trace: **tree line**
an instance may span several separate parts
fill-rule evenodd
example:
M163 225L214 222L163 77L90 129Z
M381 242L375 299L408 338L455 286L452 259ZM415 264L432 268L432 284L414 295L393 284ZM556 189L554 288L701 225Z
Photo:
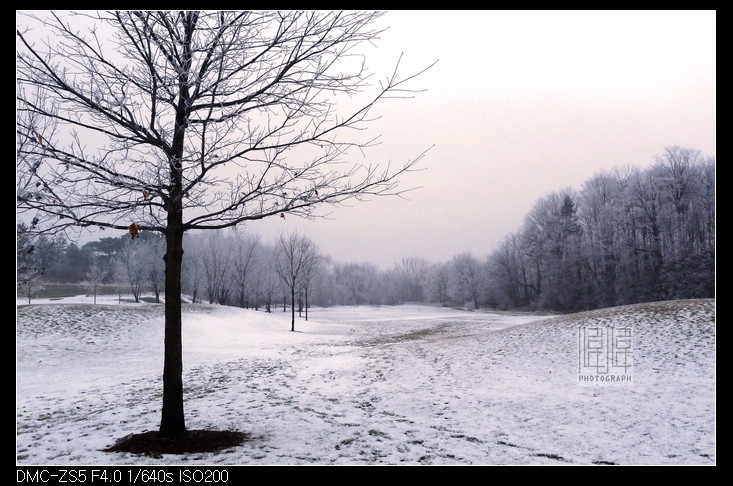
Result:
M697 150L674 146L666 148L649 169L626 168L599 174L584 183L579 192L568 189L550 194L537 201L518 232L508 236L489 258L489 270L496 300L507 307L529 306L564 311L587 309L658 300L715 297L715 160Z
M253 232L225 230L193 234L185 246L182 284L188 299L271 311L281 303L283 308L307 312L308 306L400 304L409 301L476 308L527 309L574 311L656 300L715 297L715 160L699 151L675 146L666 149L649 169L625 168L597 174L577 190L568 188L539 198L519 229L506 237L493 251L482 258L467 252L454 256L450 261L435 263L421 256L405 257L386 270L369 263L337 262L319 252L317 245L305 235L281 235L275 242L266 242ZM115 285L138 300L144 290L160 301L164 271L164 239L158 234L144 231L133 237L102 238L79 247L61 236L37 238L30 255L21 224L18 233L19 264L19 281L29 299L42 272L33 275L28 269L42 269L44 281L86 283L93 289L98 285Z

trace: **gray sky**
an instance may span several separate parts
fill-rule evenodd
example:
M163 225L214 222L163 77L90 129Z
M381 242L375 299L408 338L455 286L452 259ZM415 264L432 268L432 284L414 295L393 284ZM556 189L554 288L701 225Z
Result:
M403 51L402 72L411 73L439 59L438 64L411 85L426 90L409 100L389 100L377 111L384 117L372 126L373 134L382 136L382 145L367 154L374 162L399 164L434 145L422 163L423 171L403 177L405 187L422 187L408 194L409 199L383 198L334 209L327 220L306 221L293 217L254 222L245 227L269 241L280 232L300 231L316 242L323 253L340 262L371 262L387 269L406 256L421 256L436 263L468 251L481 258L489 254L504 237L518 230L524 217L539 198L569 186L579 190L584 182L599 172L625 166L648 167L665 148L674 145L701 150L705 155L716 156L716 11L391 11L381 20L390 27L366 61L380 80L388 76Z
M388 78L402 53L400 72L407 75L439 62L410 85L425 90L411 99L385 100L374 112L383 117L369 127L372 134L381 136L381 145L367 152L369 162L398 166L433 146L420 165L424 170L404 176L403 187L420 187L403 198L380 198L348 207L328 208L329 219L303 220L294 216L252 222L244 228L273 243L279 233L297 230L316 242L323 253L340 262L370 262L387 269L403 257L421 256L436 263L467 251L484 258L505 236L517 231L535 202L549 193L571 187L579 190L584 182L601 171L630 166L645 168L670 145L699 149L706 155L716 156L716 11L443 11L389 11L380 21L388 30L367 54L367 68L374 72L375 82Z

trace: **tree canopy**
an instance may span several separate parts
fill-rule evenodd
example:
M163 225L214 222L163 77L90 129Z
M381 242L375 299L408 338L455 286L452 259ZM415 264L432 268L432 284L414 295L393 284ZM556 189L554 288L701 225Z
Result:
M29 231L57 231L71 226L128 229L133 240L144 230L165 234L165 299L166 317L163 406L160 434L175 439L186 435L183 407L181 324L181 284L184 232L199 229L220 229L253 220L290 214L313 218L317 207L375 195L401 194L400 176L413 169L424 153L395 167L357 158L377 139L366 131L374 104L390 97L411 96L407 83L420 73L401 77L397 69L375 85L358 46L375 41L381 31L374 26L382 12L180 11L115 11L71 13L24 14L28 26L16 29L17 105L17 213L33 219Z

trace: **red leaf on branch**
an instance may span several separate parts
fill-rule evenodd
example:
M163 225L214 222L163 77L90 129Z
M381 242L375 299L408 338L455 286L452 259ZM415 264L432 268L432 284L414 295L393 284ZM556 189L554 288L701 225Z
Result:
M131 235L131 239L134 240L135 238L139 238L139 233L141 229L141 228L138 224L134 223L132 223L129 227L129 231Z

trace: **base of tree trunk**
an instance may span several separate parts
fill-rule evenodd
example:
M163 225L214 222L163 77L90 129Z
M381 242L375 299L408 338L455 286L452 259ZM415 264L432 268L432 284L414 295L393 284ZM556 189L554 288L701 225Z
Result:
M119 440L112 446L103 450L105 452L127 452L146 455L156 456L164 454L178 454L212 452L237 446L243 443L249 436L243 432L229 431L192 430L187 432L185 437L174 439L161 437L158 431L152 431L128 435Z

